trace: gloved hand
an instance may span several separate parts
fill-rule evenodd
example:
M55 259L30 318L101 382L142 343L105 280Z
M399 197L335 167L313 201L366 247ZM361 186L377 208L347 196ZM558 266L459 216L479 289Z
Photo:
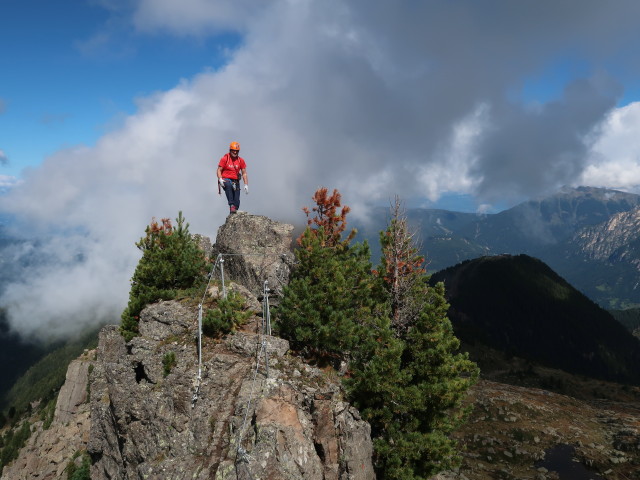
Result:
M224 188L225 184L225 183L223 178L219 178L218 180L221 187Z
M245 184L244 187L245 193L247 194L249 193L249 189L247 184Z

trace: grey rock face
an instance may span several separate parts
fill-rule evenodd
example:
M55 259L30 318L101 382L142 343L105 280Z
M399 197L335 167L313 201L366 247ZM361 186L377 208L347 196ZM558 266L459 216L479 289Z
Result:
M251 215L241 212L234 215L229 215L224 225L219 228L211 257L216 258L218 254L224 254L224 264L225 278L243 285L256 295L260 294L263 290L263 284L266 279L270 289L278 294L288 281L294 258L291 249L293 226L275 221L263 216Z
M187 478L194 479L256 478L283 479L374 479L371 462L372 448L369 425L359 417L357 411L341 400L341 388L338 380L330 380L320 371L286 355L288 343L282 339L243 332L229 335L222 343L204 338L202 374L196 401L192 403L198 370L196 335L197 312L175 302L163 302L146 308L141 315L140 336L126 344L115 327L105 327L100 334L96 366L92 373L91 402L91 434L87 448L94 462L91 473L92 479ZM176 364L167 371L162 360L172 354ZM167 328L169 318L176 319L171 328Z
M227 293L232 292L236 292L244 299L245 303L246 309L255 313L259 313L262 312L263 307L261 302L256 298L256 296L243 286L234 282L224 283L226 283L226 289ZM223 297L222 287L214 285L206 292L214 299L218 299Z
M585 228L575 234L573 241L578 244L585 255L589 258L613 262L622 261L630 263L640 268L640 257L638 257L638 243L640 239L640 207L627 212L623 212L613 215L604 223L591 227Z
M211 249L212 247L210 238L206 236L199 234L193 234L193 238L196 242L198 246L205 254L206 260L210 260Z
M85 449L89 436L89 424L90 426L88 395L89 368L93 363L93 351L85 354L69 364L65 382L59 393L52 422L48 427L40 419L31 426L32 434L16 460L2 469L2 480L31 480L35 479L48 480L66 478L65 470L76 453Z
M179 303L166 301L160 301L160 302L150 305L142 311L140 315L139 328L140 335L145 338L158 341L163 340L173 335L183 334L186 329L193 323L193 312L189 310Z

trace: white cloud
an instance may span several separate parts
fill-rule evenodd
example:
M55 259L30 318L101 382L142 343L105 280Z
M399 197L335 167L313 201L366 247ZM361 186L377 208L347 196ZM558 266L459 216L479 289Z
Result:
M638 191L640 186L640 139L638 135L640 128L640 102L636 102L614 110L608 117L598 132L590 153L588 165L577 183L583 185L606 186L626 190Z
M535 110L508 101L506 93L559 54L577 48L574 38L586 38L584 48L594 62L638 31L634 23L640 4L630 3L618 9L593 1L583 2L580 16L553 1L522 4L520 9L492 9L475 2L385 2L321 0L188 1L184 2L139 0L131 17L139 29L153 34L204 35L234 28L244 33L243 42L220 71L203 73L173 88L140 101L138 111L92 146L62 150L27 172L22 183L0 198L0 209L22 218L21 232L47 239L42 247L50 262L22 272L20 282L8 286L0 300L7 307L15 329L26 335L64 333L94 319L117 321L127 299L128 283L140 253L133 247L151 218L174 217L182 209L193 231L214 236L227 214L226 201L217 195L215 166L231 140L238 140L247 163L252 194L242 196L242 209L281 220L303 221L300 211L318 186L341 189L344 203L361 208L370 201L425 196L434 199L444 192L521 194L572 182L584 169L585 135L599 125L616 100L609 79L596 76L573 83L559 100ZM119 1L100 1L117 11L126 10Z
M453 126L450 137L443 144L441 150L436 153L436 157L433 161L426 163L418 169L419 174L416 179L424 188L423 195L433 201L437 200L443 192L443 185L447 191L464 192L470 192L475 190L477 184L483 180L481 176L473 173L471 169L478 160L476 154L477 144L485 130L490 117L489 107L482 103L469 115Z
M177 2L170 0L139 0L133 18L135 26L142 31L164 30L179 35L208 35L215 31L231 31L244 30L250 21L260 16L268 4L262 0L213 1L209 0L184 0ZM268 2L273 4L278 1Z
M11 176L4 175L0 175L0 192L1 192L9 188L10 188L18 183L18 181L15 177Z

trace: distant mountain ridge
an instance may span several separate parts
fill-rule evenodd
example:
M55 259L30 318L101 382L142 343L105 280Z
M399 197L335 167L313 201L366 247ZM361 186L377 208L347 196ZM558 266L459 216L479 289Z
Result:
M518 247L536 251L542 247L559 243L568 238L582 228L598 224L608 220L612 215L630 210L640 205L640 195L593 187L580 187L576 188L565 188L551 196L525 202L495 215L488 215L482 223L481 233L475 237L499 248L510 249L517 243ZM461 232L468 235L474 232Z
M47 353L52 348L30 343L25 341L16 333L11 331L4 311L0 307L0 363L5 367L0 375L0 409L5 406L5 395L17 379L28 370L29 367Z
M475 214L432 209L407 209L407 219L422 241L422 251L428 262L428 271L434 272L454 265L462 261L487 255L523 253L541 259L570 283L605 308L621 309L640 305L640 287L638 283L640 259L640 195L593 187L565 188L551 196L525 202L497 214ZM374 212L372 224L356 225L360 239L366 238L373 247L377 242L377 232L383 229L388 214L381 207ZM373 249L374 258L380 253Z
M0 374L0 408L4 407L5 396L15 381L28 370L30 366L52 349L56 345L47 345L31 342L23 338L11 328L5 309L6 305L0 304L0 364L6 367ZM26 242L9 235L5 226L0 223L0 294L4 291L8 284L17 280L24 263L36 257L32 255L26 255L22 256L25 252L20 249Z

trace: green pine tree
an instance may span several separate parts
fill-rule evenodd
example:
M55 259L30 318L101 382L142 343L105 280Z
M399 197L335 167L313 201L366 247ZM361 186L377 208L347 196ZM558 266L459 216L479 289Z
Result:
M299 263L288 285L285 289L283 299L278 309L278 324L281 335L291 340L294 348L303 349L309 352L339 356L347 355L359 341L359 329L364 325L371 314L373 304L369 294L372 283L370 256L368 246L359 244L352 246L340 245L332 247L322 247L326 237L323 226L313 233L309 227L300 239L301 247L296 252Z
M469 360L467 354L459 352L460 343L454 334L451 323L447 316L449 306L445 299L443 283L439 283L434 287L425 287L423 309L405 334L405 349L403 353L403 368L407 370L411 377L406 399L414 420L404 425L401 419L397 426L412 437L423 437L422 448L415 452L412 446L413 439L407 444L413 454L399 462L391 457L394 471L403 472L411 469L415 478L428 478L438 472L459 465L460 460L456 443L449 435L463 423L470 411L461 405L467 391L477 380L479 373L477 366Z
M389 226L381 235L382 259L376 273L379 287L372 292L387 306L387 318L377 318L377 328L367 329L368 337L360 341L360 350L354 357L352 378L346 381L346 385L354 402L371 424L375 450L375 464L379 478L403 480L427 479L440 471L456 466L460 460L456 445L449 434L465 420L468 411L461 405L467 390L477 380L478 368L466 355L458 352L459 344L447 315L448 305L445 300L443 284L429 287L423 259L419 254L413 236L409 231L397 198Z
M297 348L332 354L349 360L349 372L344 381L349 397L371 424L378 478L397 480L421 480L459 464L457 446L449 434L465 420L468 413L462 403L468 388L477 380L478 368L466 355L458 352L459 344L448 317L443 285L429 286L424 263L397 198L388 229L381 233L382 259L376 271L372 272L367 244L350 246L354 231L344 240L346 208L340 212L340 197L336 190L328 197L326 189L319 189L314 196L317 206L306 230L298 240L300 248L295 252L299 263L285 292L278 315L280 331Z
M180 211L174 228L169 219L162 219L161 224L154 221L145 229L145 234L136 245L143 253L132 278L128 304L122 315L121 331L127 340L138 334L138 316L146 305L161 299L168 300L175 298L177 291L193 287L196 282L202 280L206 265L203 252L199 249L196 242L189 233L188 225Z
M404 342L397 337L391 326L389 311L378 311L378 315L372 316L369 325L361 331L360 342L352 357L350 365L350 375L344 381L351 400L359 407L363 416L371 423L373 439L382 438L393 426L402 404L399 400L398 395L410 380L409 373L402 369L402 356L405 346Z
M370 252L367 244L349 245L356 231L352 231L344 240L342 234L346 227L345 217L349 207L343 207L340 214L340 194L334 190L333 195L327 196L327 188L318 190L314 196L317 205L313 210L317 215L309 220L309 226L298 240L300 248L296 249L298 264L285 290L283 299L278 309L278 328L281 335L290 340L295 348L324 355L347 357L359 341L361 328L367 323L375 306L370 294L374 279L371 274Z
M419 314L424 305L425 299L423 294L426 288L427 279L425 276L424 257L419 254L420 249L413 234L407 224L405 212L397 196L391 211L391 218L385 231L380 232L381 260L376 272L384 291L383 295L390 305L392 320L395 329L402 333Z

